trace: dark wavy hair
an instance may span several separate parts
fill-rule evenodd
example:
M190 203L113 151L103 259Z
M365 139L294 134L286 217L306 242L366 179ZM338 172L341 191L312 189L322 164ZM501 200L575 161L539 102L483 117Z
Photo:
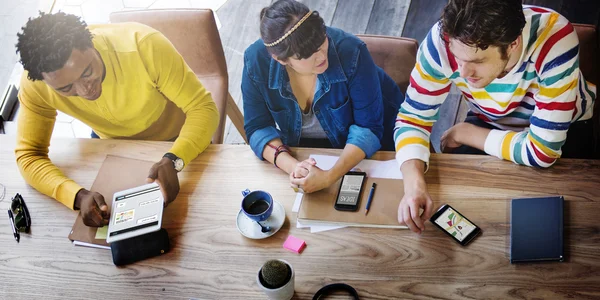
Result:
M490 46L499 47L504 58L508 46L520 36L526 22L523 12L522 0L450 0L444 9L439 23L441 38L445 41L446 37L459 40L463 44L476 47L485 50Z
M30 18L24 27L21 28L22 32L17 34L18 40L16 47L16 52L20 54L20 62L28 73L28 79L34 81L43 79L42 74L55 71L62 68L71 55L73 49L77 49L82 51L94 46L92 40L93 36L87 27L87 24L77 16L60 12L53 14L47 14L40 12L39 16L34 19Z
M304 59L309 57L315 53L323 43L326 37L326 29L325 24L318 12L314 11L292 34L275 46L267 47L268 51L279 59L284 60L294 56L299 59ZM261 37L264 43L271 43L277 40L287 32L304 16L310 11L307 6L299 2L292 0L280 0L267 7L263 8L260 14L260 31Z

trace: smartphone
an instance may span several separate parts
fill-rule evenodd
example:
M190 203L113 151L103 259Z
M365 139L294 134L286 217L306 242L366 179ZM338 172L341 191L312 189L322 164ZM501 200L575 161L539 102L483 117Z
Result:
M459 243L464 246L474 239L481 231L479 227L469 220L448 204L443 204L440 208L430 219L430 222L450 236Z
M345 211L357 211L359 207L360 197L362 193L363 183L366 177L366 172L360 172L350 171L343 176L342 182L339 189L334 207L336 210Z

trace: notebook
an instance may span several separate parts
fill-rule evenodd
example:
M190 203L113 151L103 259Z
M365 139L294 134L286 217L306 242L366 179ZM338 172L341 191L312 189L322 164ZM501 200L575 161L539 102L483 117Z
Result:
M339 211L334 208L337 194L341 183L341 178L334 184L327 188L317 192L308 194L304 194L298 214L298 221L301 225L310 226L344 226L367 227L394 228L408 228L399 224L397 215L398 207L403 195L403 181L398 179L388 179L367 177L364 183L360 201L360 208L355 212ZM366 205L371 186L373 182L377 183L369 213L365 216Z
M90 190L98 192L104 196L105 201L110 208L112 204L113 195L117 192L145 184L148 173L154 162L107 155ZM97 234L98 230L102 231L102 228L89 227L84 224L80 213L77 218L68 237L76 245L108 249L110 249L109 245L104 238Z
M563 248L563 206L564 198L561 196L550 196L552 197L533 198L513 199L511 203L511 250L510 259L511 263L533 261L563 261L564 257Z

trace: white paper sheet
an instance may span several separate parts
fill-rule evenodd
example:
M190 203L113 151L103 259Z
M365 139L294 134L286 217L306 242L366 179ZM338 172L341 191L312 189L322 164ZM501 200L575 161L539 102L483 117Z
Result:
M311 233L315 233L332 230L339 229L347 227L348 226L328 226L324 225L326 226L312 226L310 227L311 231Z
M73 245L78 246L88 247L95 248L110 250L111 248L108 246L98 245L84 242L78 241L73 241Z
M303 193L298 192L296 195L296 197L293 205L292 212L299 212L300 205L303 197Z
M391 179L403 179L402 174L396 160L392 160L382 161L365 159L355 167L368 174L367 177L371 177ZM322 155L311 155L309 156L317 161L317 166L323 170L328 170L332 168L339 158L338 156ZM322 232L324 231L338 229L346 227L347 226L311 226L311 233ZM297 195L292 210L294 212L298 213L303 197L303 193L297 193ZM297 228L306 228L310 226L301 225L301 224L297 222Z
M310 226L301 224L297 219L296 227L299 228L310 228Z
M331 230L342 228L347 227L345 226L314 226L304 225L297 221L296 226L296 227L301 229L304 228L310 228L311 233L316 233Z
M381 161L373 160L363 160L357 167L363 171L367 173L367 177L381 178L390 179L403 179L402 174L396 160Z
M367 173L367 177L371 177L391 179L403 179L402 174L396 160L392 160L382 161L366 159L359 163L356 167L362 171ZM316 160L317 166L323 170L328 170L332 168L335 164L339 158L338 156L320 155L310 155L310 157Z

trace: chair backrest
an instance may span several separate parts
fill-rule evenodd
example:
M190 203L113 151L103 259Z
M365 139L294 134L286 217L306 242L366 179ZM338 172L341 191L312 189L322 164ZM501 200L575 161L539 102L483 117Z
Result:
M579 64L581 72L586 80L593 83L598 87L600 87L600 33L593 25L581 24L573 24L578 36L580 45L579 52ZM594 124L594 131L596 142L596 149L597 155L600 155L600 128L600 107L599 100L600 98L597 94L594 110L593 122Z
M212 10L208 9L163 9L159 10L146 10L117 12L110 15L111 23L128 22L138 22L149 26L163 33L171 42L205 87L211 94L219 111L219 125L212 139L213 143L221 144L223 140L227 108L228 86L228 76L226 63L221 41Z
M415 65L418 47L418 43L416 40L409 38L369 35L356 35L366 43L368 49L376 65L382 68L398 85L403 93L405 93L410 81L410 74Z
M573 24L578 36L580 45L579 51L580 65L580 69L583 74L585 79L597 85L599 84L599 79L600 71L598 68L600 53L599 48L598 33L593 25L581 24Z

